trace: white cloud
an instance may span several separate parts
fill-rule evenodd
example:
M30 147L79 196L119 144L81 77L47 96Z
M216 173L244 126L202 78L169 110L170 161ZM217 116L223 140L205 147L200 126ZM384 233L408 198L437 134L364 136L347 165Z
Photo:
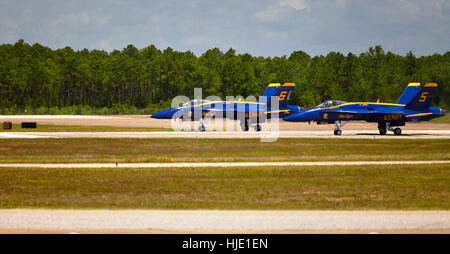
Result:
M265 40L274 40L278 42L281 40L285 40L289 39L289 35L287 32L283 32L270 30L265 30L262 35Z
M51 25L56 26L73 25L77 25L81 24L85 25L89 23L89 16L87 12L83 11L84 12L76 13L62 14L58 16L53 20L50 23Z
M206 36L198 35L192 35L194 36L190 36L184 40L183 39L183 43L187 44L188 45L201 45L208 44L208 43L210 40L211 39Z
M113 49L111 45L112 40L113 42L112 38L103 38L105 39L100 39L98 42L93 45L95 49L96 48L101 49L107 51L112 51Z
M156 1L128 0L71 0L67 1L45 0L0 0L0 43L14 43L21 38L31 44L36 42L54 49L69 46L75 49L121 49L130 43L140 48L153 44L162 50L169 46L175 50L184 51L189 50L200 56L205 50L217 47L224 51L231 47L239 53L248 53L259 56L279 56L289 54L294 50L302 50L312 55L326 54L331 51L359 53L376 44L381 44L386 51L404 54L411 50L418 56L431 54L435 52L442 53L450 50L450 0L376 0L349 0L249 0L245 1L177 0Z
M297 11L309 10L310 7L306 0L275 0L269 7L264 10L257 12L253 15L253 18L260 21L278 21L282 20L291 14Z
M309 6L306 2L305 0L278 0L276 4L274 5L277 7L281 7L286 6L291 7L298 11L301 10L303 10L309 8Z

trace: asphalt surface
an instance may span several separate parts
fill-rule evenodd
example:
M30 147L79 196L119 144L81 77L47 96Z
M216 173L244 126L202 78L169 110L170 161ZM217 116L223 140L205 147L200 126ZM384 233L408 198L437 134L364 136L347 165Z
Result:
M409 123L401 128L404 135L396 136L391 132L384 136L379 135L376 123L369 123L362 121L350 122L343 127L343 136L337 136L333 134L334 125L318 125L314 123L293 123L280 120L263 123L263 132L256 132L251 128L249 132L241 132L238 121L226 120L213 120L206 124L207 132L202 133L197 132L199 122L164 120L150 118L146 115L121 115L107 116L85 115L0 115L0 121L9 121L16 124L26 121L36 121L38 126L42 124L61 125L99 126L134 127L146 127L171 129L175 126L185 131L147 132L107 132L6 132L0 132L0 138L123 138L260 138L270 142L277 138L329 138L386 139L390 138L403 139L412 138L417 139L450 138L450 124L435 122Z
M27 230L34 229L38 230L49 229L58 230L67 229L76 231L80 229L89 230L169 230L187 231L191 230L204 231L263 231L267 232L276 231L294 231L373 230L442 230L450 233L450 211L235 211L185 210L54 210L32 209L2 209L0 213L0 229L18 229Z
M407 165L430 164L450 164L450 160L436 160L432 161L331 161L309 162L287 161L289 162L210 162L186 163L182 162L178 163L120 163L116 165L115 163L31 163L15 164L11 163L5 164L0 164L0 167L42 168L113 168L117 167L126 168L172 168L195 167L247 167L270 166L328 166L351 165Z
M236 131L199 132L189 131L147 132L0 132L0 138L258 138L265 139L270 142L278 138L335 138L358 139L450 139L450 130L410 130L404 131L402 135L398 136L392 134L384 135L379 135L375 130L349 130L344 132L341 136L334 135L332 131L291 131L269 132L258 132L252 131L248 132Z

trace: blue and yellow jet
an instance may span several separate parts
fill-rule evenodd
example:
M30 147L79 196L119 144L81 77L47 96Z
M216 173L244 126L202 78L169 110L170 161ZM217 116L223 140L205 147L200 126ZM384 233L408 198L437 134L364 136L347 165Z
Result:
M314 121L318 124L336 124L334 135L342 135L341 127L348 121L358 121L377 122L380 135L385 135L388 131L393 131L395 135L401 135L401 128L391 128L397 126L405 126L405 122L414 122L427 121L431 119L447 115L445 110L437 107L430 107L433 93L437 89L437 84L433 83L428 83L421 87L419 83L410 83L396 103L364 102L348 102L332 100L327 101L313 108L296 113L283 118L283 120L293 122L309 122Z
M301 109L297 106L291 106L287 104L291 93L295 87L295 83L285 83L282 85L279 83L270 83L258 102L238 101L212 101L196 99L187 102L180 106L165 110L152 115L149 117L160 119L178 119L196 121L200 121L198 131L205 131L205 119L220 118L226 118L234 120L239 120L242 130L248 131L251 125L257 131L261 131L261 125L266 119L274 117L284 117L292 113L298 112Z

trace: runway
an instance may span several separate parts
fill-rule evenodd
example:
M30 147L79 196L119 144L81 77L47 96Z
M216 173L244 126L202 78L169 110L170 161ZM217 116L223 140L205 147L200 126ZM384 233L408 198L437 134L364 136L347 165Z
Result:
M80 230L91 230L91 232L103 232L103 230L115 230L116 233L131 230L135 232L142 232L154 230L158 232L236 232L293 232L316 231L322 232L345 231L349 232L365 230L382 232L388 230L393 230L421 232L434 231L446 233L450 233L450 211L266 211L250 210L243 211L181 210L58 210L36 209L2 209L0 213L0 232L33 232L33 230L48 230L52 231L63 230L75 231Z
M197 167L245 167L288 166L339 166L362 165L409 165L432 164L449 164L450 160L431 160L429 161L331 161L309 162L290 161L286 162L214 162L182 163L184 162L176 163L118 163L117 165L114 163L46 163L0 164L0 167L21 168L114 168L118 167L123 168L174 168Z
M144 132L0 132L0 138L213 138L217 139L246 138L257 138L271 140L279 138L329 138L352 139L450 139L450 130L405 130L401 136L396 136L392 134L384 135L379 135L375 130L349 130L344 132L341 136L334 135L332 131L290 131L268 132L258 132L252 131L248 132L236 131L224 131L198 132L190 131Z
M402 128L403 135L397 137L391 132L383 136L378 133L377 124L358 121L345 125L342 136L334 136L333 131L334 125L322 125L303 123L295 123L283 121L278 121L274 123L270 121L263 125L263 132L256 132L252 129L248 132L242 132L237 121L225 120L214 120L207 124L207 132L197 132L198 122L185 122L180 126L184 131L140 132L19 132L0 132L0 138L258 138L271 140L278 138L328 138L361 139L406 139L410 138L417 139L450 139L450 124L437 122L409 123ZM111 116L95 115L0 115L0 121L9 121L16 124L26 121L37 121L38 129L40 124L56 125L104 126L129 127L143 127L160 128L171 130L174 121L149 118L149 115L115 115ZM224 132L224 126L228 131Z

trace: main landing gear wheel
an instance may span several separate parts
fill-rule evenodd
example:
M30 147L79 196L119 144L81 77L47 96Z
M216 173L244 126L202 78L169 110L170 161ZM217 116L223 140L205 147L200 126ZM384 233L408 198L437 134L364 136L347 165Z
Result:
M246 121L245 125L243 129L245 131L249 131L249 125L247 121Z
M386 129L380 128L379 127L379 131L380 135L386 135L387 131Z
M262 128L260 124L256 124L254 127L255 131L259 132L260 130L261 132Z
M378 127L380 135L386 135L387 131L387 123L381 122L379 122L378 125Z
M400 128L395 128L394 130L394 134L397 135L401 135L402 132Z
M243 122L242 120L240 124L243 131L248 131L249 129L249 123L248 119L245 119Z
M335 130L334 133L334 135L341 135L342 133L342 131L340 130Z

